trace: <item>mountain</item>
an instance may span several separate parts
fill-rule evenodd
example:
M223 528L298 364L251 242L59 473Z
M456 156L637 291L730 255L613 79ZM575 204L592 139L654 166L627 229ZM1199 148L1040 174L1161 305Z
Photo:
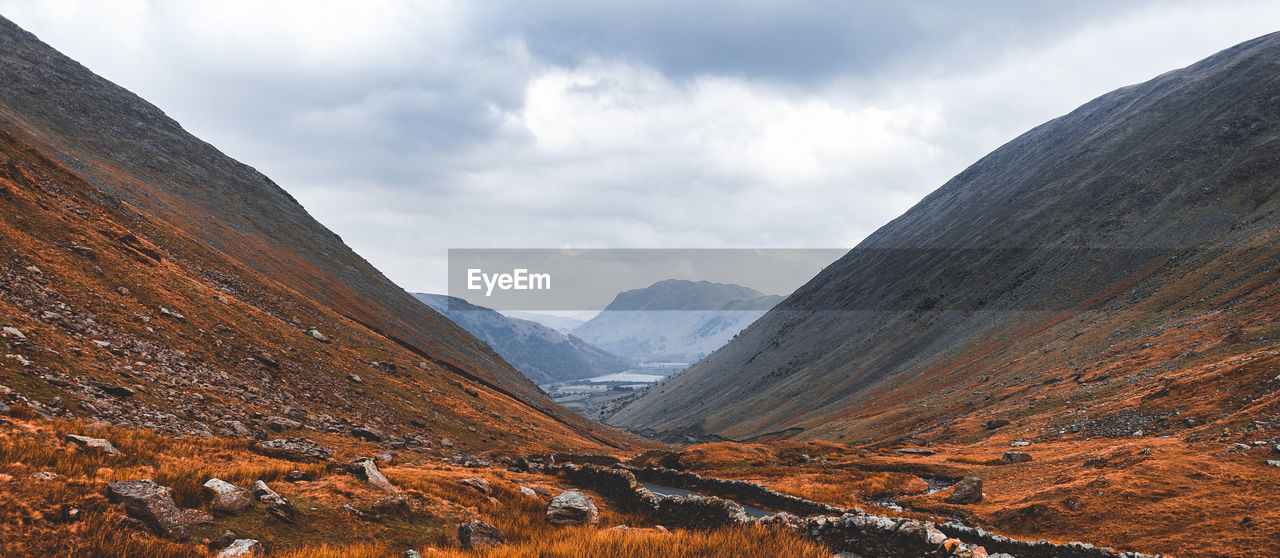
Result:
M1280 200L1280 35L1272 34L1225 50L1199 63L1099 97L1072 112L1032 129L973 164L804 285L725 347L636 399L607 422L656 435L738 439L815 438L844 441L920 442L982 439L991 432L982 426L1011 419L1024 435L1137 436L1165 433L1196 438L1268 425L1277 403L1280 328L1273 318L1278 309Z
M626 444L625 438L560 407L479 340L403 291L351 250L270 179L193 136L157 108L86 69L0 17L0 298L0 325L5 328L0 374L9 402L21 402L41 413L106 421L114 425L178 434L268 435L274 417L291 416L304 431L346 433L354 423L382 429L386 434L447 436L461 446L585 448Z
M620 293L602 312L573 331L575 335L614 353L645 362L691 362L704 356L722 345L782 299L776 295L766 295L741 285L671 279L658 282L648 287Z
M517 311L507 311L502 314L512 318L536 322L543 325L566 334L587 321L570 317L533 312Z
M621 357L609 353L574 336L559 332L536 322L508 317L490 309L474 305L460 298L434 294L414 293L416 298L447 317L490 346L509 363L532 381L543 384L606 375L631 368L633 363Z

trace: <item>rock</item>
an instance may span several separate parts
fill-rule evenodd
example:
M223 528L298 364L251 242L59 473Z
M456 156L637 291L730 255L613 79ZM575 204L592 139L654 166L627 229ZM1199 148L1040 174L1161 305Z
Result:
M278 432L282 432L286 430L293 430L302 428L303 424L295 420L282 417L267 417L267 427L272 430Z
M365 518L365 514L352 506L348 504L343 504L339 509L357 518L363 519Z
M250 491L217 478L213 478L204 483L202 491L208 502L211 510L215 512L233 515L241 515L252 507L254 499Z
M251 490L254 496L260 501L268 503L284 503L288 501L273 490L262 480L258 480L252 485Z
M239 537L232 531L228 530L224 530L224 532L218 537L210 541L207 546L210 550L220 550L232 544Z
M1107 458L1102 456L1094 456L1086 459L1083 463L1083 465L1093 467L1105 467L1108 463Z
M256 539L237 539L216 554L214 558L235 558L257 556L263 555L264 551L262 545Z
M173 540L183 540L189 537L189 530L185 517L174 501L170 490L148 479L126 481L116 481L108 484L107 495L111 501L123 503L128 515L143 522L155 532L165 538Z
M937 452L927 449L923 448L897 448L896 451L904 454L915 455L928 456L933 455Z
M291 438L289 439L278 439L261 442L255 446L258 452L270 457L301 462L312 462L327 461L332 459L333 449L321 446L315 442L304 438Z
M1249 445L1242 443L1233 443L1230 448L1240 451L1246 451L1250 449Z
M420 553L413 549L406 549L403 554L403 558L423 558Z
M329 341L328 337L323 334L315 328L310 328L307 333L315 340L325 343L328 343Z
M486 479L480 478L468 478L460 481L460 483L487 495L492 493L492 489L490 484Z
M0 331L4 337L10 337L21 340L25 340L26 338L25 334L21 331L16 328L9 326L4 326Z
M182 512L184 518L189 525L201 525L213 523L214 519L212 515L200 509L183 509Z
M359 439L372 442L379 442L385 439L385 435L379 430L372 427L364 426L359 426L351 429L351 435L356 438Z
M55 473L48 471L42 471L31 475L31 479L32 478L39 481L48 481L56 479L59 475Z
M82 453L112 455L122 455L122 452L117 449L107 440L98 438L70 434L66 436L66 440L76 445L76 449Z
M166 308L162 306L158 310L161 315L170 317L183 322L186 318L183 314L177 312L171 311Z
M389 452L383 452L376 455L374 457L375 462L382 463L391 463L394 459L394 453L387 451Z
M1031 445L1031 443L1026 441L1015 441L1010 444L1011 447L1025 447Z
M495 526L479 520L472 520L458 525L458 538L463 548L470 549L477 549L497 547L505 544L505 534Z
M1004 419L993 419L984 423L984 428L991 430L995 430L1007 425L1011 424L1011 421Z
M412 501L404 496L400 495L375 500L371 506L373 513L384 516L393 516L407 519L411 517L413 508Z
M1266 465L1270 466L1271 467L1280 467L1280 460L1266 460Z
M15 354L6 354L5 357L12 360L16 361L21 366L25 367L29 367L33 365L33 362L21 355Z
M132 389L124 386L120 386L104 384L99 387L107 394L120 398L128 398L135 395L135 391Z
M368 458L359 458L348 464L348 470L357 476L363 478L373 485L389 492L399 492L398 488L391 484L389 480L383 475L372 460Z
M552 499L547 508L546 513L547 522L557 525L577 525L598 523L599 513L593 502L585 495L576 491L566 491Z
M314 472L306 472L299 470L291 470L285 474L284 478L288 482L310 481L315 480L316 476Z
M519 491L522 495L528 497L537 498L539 494L532 489L526 486L520 486Z
M348 380L358 384L363 382L362 378L358 374L351 373L346 376Z
M946 498L946 503L959 504L968 504L981 502L983 498L983 484L981 478L971 477L966 477L956 484L951 495Z
M1005 452L999 461L1003 464L1009 464L1029 462L1033 460L1032 456L1027 453L1019 451L1010 450Z

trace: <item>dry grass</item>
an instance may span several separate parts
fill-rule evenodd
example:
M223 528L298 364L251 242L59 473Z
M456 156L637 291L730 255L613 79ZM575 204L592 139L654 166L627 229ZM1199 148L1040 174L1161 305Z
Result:
M589 557L667 558L702 558L754 556L813 558L830 558L831 552L823 546L804 540L793 534L776 529L756 526L705 531L675 530L669 533L646 530L637 532L612 532L591 528L567 528L556 530L544 538L481 551L448 550L436 555L446 557L468 557L483 556L499 558Z

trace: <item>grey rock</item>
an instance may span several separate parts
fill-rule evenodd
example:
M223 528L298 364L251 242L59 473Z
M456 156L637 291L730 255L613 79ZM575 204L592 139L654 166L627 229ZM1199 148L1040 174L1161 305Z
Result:
M53 480L59 477L59 475L55 473L48 471L43 471L35 473L30 477L39 481L46 481Z
M478 549L498 547L505 544L505 534L500 529L493 525L479 520L470 520L459 525L457 534L462 547L468 549Z
M329 338L315 328L311 328L307 333L314 339L321 342L325 343L329 343Z
M491 494L492 490L490 483L485 479L476 477L478 478L467 478L460 481L460 483L476 490L486 495Z
M188 525L196 525L211 524L214 520L213 516L204 510L196 509L182 509L183 518L187 521Z
M113 455L121 455L123 454L108 441L104 439L78 435L70 434L66 436L66 440L75 444L77 450L83 453Z
M585 495L576 491L566 491L552 499L546 510L546 518L548 522L557 525L572 525L593 524L599 522L599 512L593 502Z
M233 515L241 515L252 507L254 499L252 493L248 490L217 478L212 478L204 483L202 492L206 499L211 510L218 513Z
M255 446L258 452L270 457L301 462L313 462L328 461L332 459L333 450L308 439L302 438L291 438L289 439L278 439L261 442Z
M216 551L225 548L239 538L233 531L225 530L222 534L208 543L207 548Z
M360 458L353 461L348 464L348 470L357 476L364 479L374 486L389 492L399 492L399 489L392 484L381 472L377 467L373 460L368 458Z
M381 431L375 428L367 426L358 426L352 429L351 434L354 438L372 442L380 442L386 438L385 434Z
M944 500L948 503L957 504L969 504L981 502L984 496L983 491L983 483L980 478L972 477L966 477L956 484L952 493Z
M189 530L185 517L173 500L170 489L147 479L126 481L116 481L108 484L107 493L109 499L113 502L123 503L127 514L132 517L141 521L162 537L173 540L183 540L189 537Z
M245 557L260 556L264 554L264 550L260 542L254 539L237 539L216 554L214 558L240 558Z
M1033 459L1031 455L1027 453L1019 451L1009 450L1003 454L1000 460L1001 464L1008 464L1023 463L1032 461Z

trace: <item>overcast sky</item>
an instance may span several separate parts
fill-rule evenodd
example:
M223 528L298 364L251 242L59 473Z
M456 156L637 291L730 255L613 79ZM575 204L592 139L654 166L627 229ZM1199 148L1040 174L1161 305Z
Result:
M270 176L362 255L409 291L444 292L447 248L687 248L720 247L809 248L851 247L981 156L1035 125L1068 111L1098 95L1194 62L1233 44L1276 30L1280 2L828 2L764 1L526 2L116 1L0 0L0 12L87 67L153 102L193 133Z

